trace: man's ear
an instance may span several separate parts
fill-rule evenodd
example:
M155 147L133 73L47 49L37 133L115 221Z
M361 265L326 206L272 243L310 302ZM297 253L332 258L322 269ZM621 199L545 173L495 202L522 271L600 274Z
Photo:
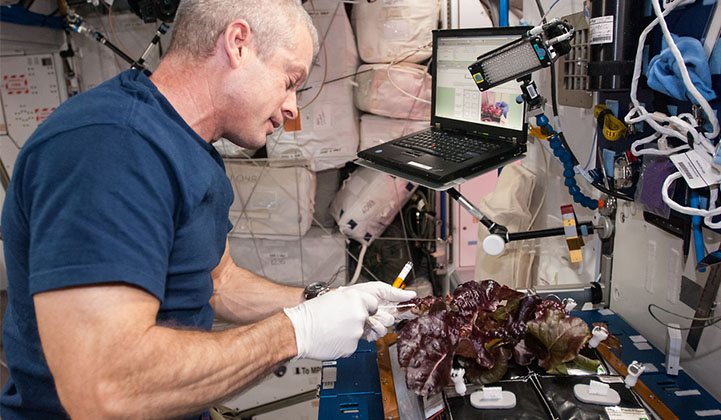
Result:
M224 51L228 58L230 65L234 68L240 66L247 57L252 41L253 35L248 22L242 19L239 19L231 22L221 36L223 43Z

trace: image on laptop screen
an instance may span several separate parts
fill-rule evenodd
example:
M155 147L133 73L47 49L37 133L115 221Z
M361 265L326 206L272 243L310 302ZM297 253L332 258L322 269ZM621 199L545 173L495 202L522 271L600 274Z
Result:
M522 131L524 120L524 106L515 102L517 97L521 93L520 84L514 80L484 92L479 92L467 68L478 56L519 38L519 35L505 36L464 37L439 37L437 43L436 68L436 98L434 114L439 117L461 121L481 124Z

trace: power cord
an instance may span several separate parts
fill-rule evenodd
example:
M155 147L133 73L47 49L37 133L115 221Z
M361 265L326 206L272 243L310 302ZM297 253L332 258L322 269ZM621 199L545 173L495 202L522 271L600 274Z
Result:
M571 176L576 176L572 172L572 168L580 162L575 155L563 136L559 136L558 140L561 146L554 149L554 154L559 153L566 157L564 158L572 164L569 171L568 165L564 160L562 163L564 167L564 175L567 174ZM562 132L559 115L557 97L557 84L555 67L555 63L550 66L551 80L550 79L551 90L551 103L554 120L559 132ZM602 193L614 198L626 201L634 201L633 198L614 191L595 182L588 182L591 186ZM536 0L537 7L542 17L542 22L546 23L546 17L551 10L559 1L554 2L549 9L548 12L544 12L540 0ZM567 187L571 188L577 185L570 181L573 178L566 177ZM585 200L588 205L592 202L588 200ZM555 150L561 150L558 152Z
M700 317L702 318L694 317L688 317L671 311L655 304L649 304L647 309L652 318L659 323L669 328L675 329L683 331L698 329L702 329L716 324L721 322L721 316L713 317ZM673 325L666 323L660 319L658 317L652 310L653 307L669 314L683 319L695 321L705 321L706 323L700 326L683 328Z

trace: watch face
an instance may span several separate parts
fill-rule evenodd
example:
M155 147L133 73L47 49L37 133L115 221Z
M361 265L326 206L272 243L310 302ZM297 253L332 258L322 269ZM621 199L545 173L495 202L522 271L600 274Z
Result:
M304 297L306 300L311 299L318 296L329 289L328 284L321 282L315 282L305 287L304 292Z

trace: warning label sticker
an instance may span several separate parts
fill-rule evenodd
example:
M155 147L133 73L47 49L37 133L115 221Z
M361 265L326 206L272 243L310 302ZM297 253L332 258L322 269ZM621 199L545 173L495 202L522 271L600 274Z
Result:
M600 44L613 43L614 16L604 16L590 19L590 44Z

